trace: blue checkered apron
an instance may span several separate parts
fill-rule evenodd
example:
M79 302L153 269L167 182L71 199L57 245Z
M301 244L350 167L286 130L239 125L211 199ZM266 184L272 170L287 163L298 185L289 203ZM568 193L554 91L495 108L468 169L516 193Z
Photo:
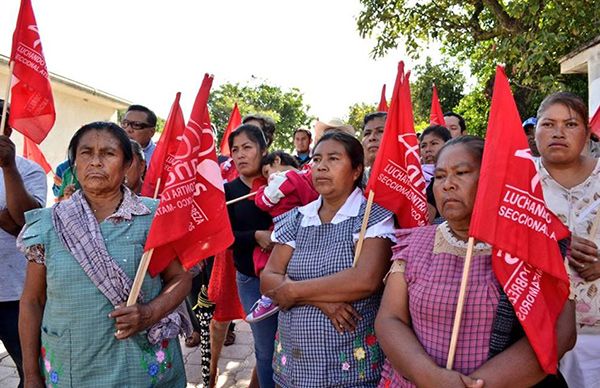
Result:
M341 335L336 331L331 322L319 309L311 305L299 306L279 313L279 330L275 345L274 360L275 382L283 387L375 387L379 381L383 355L375 339L373 327L381 297L379 293L370 297L354 302L353 306L362 317L355 332ZM287 274L293 280L304 280L327 276L351 267L353 262L355 244L352 235L360 231L365 205L364 202L357 216L337 224L323 224L318 226L300 227L302 215L295 209L276 219L275 234L280 242L295 241L296 247L287 268ZM379 223L390 216L390 212L374 204L370 215L369 226Z

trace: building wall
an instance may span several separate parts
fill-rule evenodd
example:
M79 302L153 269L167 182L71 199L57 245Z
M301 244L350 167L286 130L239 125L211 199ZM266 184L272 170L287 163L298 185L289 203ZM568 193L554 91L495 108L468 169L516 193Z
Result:
M600 44L592 48L593 51L588 61L588 74L589 96L589 111L591 117L600 107Z
M118 103L59 82L52 82L52 86L56 113L56 121L54 127L40 146L48 161L54 168L61 162L66 159L67 147L72 136L78 128L87 123L95 121L117 121L117 109L125 109L127 105ZM23 147L23 137L18 131L13 131L11 138L17 146L17 154L22 155ZM7 69L3 68L0 71L0 96L4 99L7 83Z

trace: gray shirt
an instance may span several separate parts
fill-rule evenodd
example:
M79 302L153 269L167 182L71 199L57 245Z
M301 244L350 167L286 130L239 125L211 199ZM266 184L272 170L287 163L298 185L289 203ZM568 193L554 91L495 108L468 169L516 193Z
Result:
M14 301L19 300L22 292L24 282L26 266L26 260L22 253L17 250L16 245L16 237L8 233L0 228L0 302ZM47 189L47 184L46 175L43 170L38 164L16 155L16 165L28 192L44 207L46 203ZM6 193L4 183L3 169L0 169L0 210L6 209Z

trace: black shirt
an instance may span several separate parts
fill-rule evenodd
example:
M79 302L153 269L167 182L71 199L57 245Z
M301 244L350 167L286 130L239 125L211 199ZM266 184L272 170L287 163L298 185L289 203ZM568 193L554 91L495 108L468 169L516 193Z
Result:
M253 250L257 245L254 234L258 230L268 230L272 224L272 220L269 214L260 210L255 204L253 197L249 199L242 200L228 206L228 212L235 240L232 246L235 266L237 270L244 275L256 277L253 261ZM250 193L250 188L243 183L239 177L234 180L225 184L225 195L227 201L246 195Z

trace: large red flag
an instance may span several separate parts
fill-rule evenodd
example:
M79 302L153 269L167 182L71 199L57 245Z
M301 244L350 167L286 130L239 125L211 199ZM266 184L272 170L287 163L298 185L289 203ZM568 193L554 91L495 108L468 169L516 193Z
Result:
M237 127L241 125L242 120L240 112L237 103L235 103L230 116L225 132L224 132L220 147L220 154L226 156L231 156L230 148L229 147L228 140L230 135Z
M55 111L53 98L39 33L30 0L22 0L17 22L13 37L11 60L14 64L13 76L11 82L11 110L9 118L9 125L31 139L38 144L42 142L53 126L55 121Z
M179 139L183 133L185 128L185 123L183 114L179 103L181 94L178 91L165 124L164 129L154 152L147 172L144 180L141 192L142 196L154 197L158 180L160 177L161 183L158 193L160 193L171 169L175 154L179 144Z
M436 86L433 83L432 90L432 97L430 115L430 125L438 125L445 126L445 122L442 108L439 100Z
M145 250L155 249L149 268L150 275L154 276L162 271L177 256L187 270L201 260L225 249L231 245L234 240L226 208L223 184L216 156L214 135L210 123L207 104L213 77L205 75L188 122L174 158L174 162L168 176L160 198L160 202L146 242Z
M28 159L35 162L41 166L44 170L46 174L52 171L52 167L50 165L47 161L44 155L36 143L34 142L26 136L24 136L24 141L23 154L24 158Z
M398 73L379 151L375 160L365 192L374 191L374 202L395 213L401 228L407 228L426 225L427 217L426 184L421 170L418 139L415 134L409 82L410 71L404 74L404 63L400 62L398 66Z
M595 114L591 117L589 124L591 131L600 137L600 105L596 110Z
M382 88L380 100L378 107L378 111L383 112L388 112L388 106L386 98L386 85L384 84Z
M498 65L497 70L476 200L470 226L470 235L493 246L493 270L510 300L543 369L547 373L556 373L557 361L557 344L555 330L556 321L568 296L569 282L557 242L569 235L569 231L545 205L540 179L536 169L504 69Z

